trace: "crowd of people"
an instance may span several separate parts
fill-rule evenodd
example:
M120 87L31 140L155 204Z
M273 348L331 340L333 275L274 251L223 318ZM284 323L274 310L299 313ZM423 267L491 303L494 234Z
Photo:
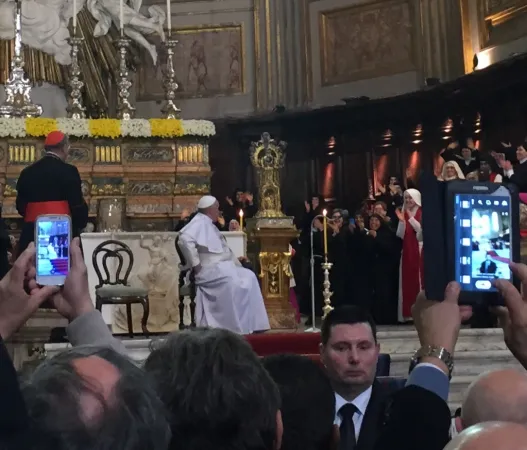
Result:
M450 282L441 301L429 300L419 293L412 314L422 347L411 361L411 371L405 386L389 387L374 378L379 350L375 323L364 308L342 305L331 312L322 323L320 354L322 365L301 355L276 355L259 359L244 336L219 328L198 328L173 333L163 340L153 342L150 356L139 366L127 357L122 341L114 338L91 301L83 255L76 237L70 247L72 266L63 289L35 284L35 246L31 243L0 283L0 372L3 407L0 411L0 448L47 450L163 450L168 449L311 450L466 449L518 450L527 439L527 421L524 411L527 392L527 374L508 369L482 375L468 390L459 416L452 420L447 402L450 377L455 366L455 349L461 324L472 313L470 307L458 307L459 284ZM34 371L18 378L3 343L46 301L50 302L70 322L66 332L73 347L41 363ZM527 368L527 299L508 281L500 280L496 283L507 305L496 310L504 330L505 342L520 364ZM527 265L510 264L517 277L527 286Z
M423 236L421 224L422 202L418 184L408 177L404 184L396 176L391 176L385 185L381 184L374 198L364 200L353 216L345 208L325 204L321 196L314 196L305 203L305 215L299 222L303 233L295 244L298 250L292 264L297 280L297 290L301 312L307 316L311 315L310 263L311 245L310 233L313 232L315 301L316 316L321 316L323 303L322 292L323 274L320 265L324 258L322 211L327 208L329 217L328 258L333 264L330 276L332 294L332 304L336 306L350 304L359 305L369 310L379 325L411 322L411 307L418 293L423 287ZM514 149L510 143L502 143L502 149L496 152L480 152L470 138L464 142L453 141L440 153L444 161L438 180L445 182L455 180L475 180L500 183L507 182L516 184L521 192L527 192L527 173L523 169L527 160L526 142ZM494 322L488 314L479 312L474 319L475 326L492 326ZM486 259L495 253L485 250L480 242L482 256L479 262L487 270Z

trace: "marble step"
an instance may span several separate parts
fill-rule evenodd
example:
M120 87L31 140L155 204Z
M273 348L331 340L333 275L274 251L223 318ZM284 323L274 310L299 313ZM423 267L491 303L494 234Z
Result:
M456 353L468 351L476 351L505 350L507 349L503 339L503 334L501 329L495 328L491 329L461 329L456 348ZM376 334L381 347L381 352L393 355L398 354L406 354L410 355L421 346L420 345L416 331L411 329L380 331Z

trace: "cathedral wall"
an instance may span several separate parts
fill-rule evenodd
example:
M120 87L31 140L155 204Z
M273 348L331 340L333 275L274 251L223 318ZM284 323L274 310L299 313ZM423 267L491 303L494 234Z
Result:
M450 0L239 0L206 1L172 1L172 28L180 44L177 50L176 71L180 86L178 102L186 117L213 118L244 115L273 110L278 105L294 109L341 104L343 98L364 96L378 98L411 92L424 86L426 78L452 79L463 74L460 11ZM160 103L163 99L162 70L153 66L145 59L137 74L136 93L138 116L153 117L160 115ZM158 0L148 0L145 6L155 3L163 4Z
M470 73L474 68L474 55L477 55L477 70L482 69L492 64L508 58L518 53L527 52L527 5L524 0L461 0L465 71Z

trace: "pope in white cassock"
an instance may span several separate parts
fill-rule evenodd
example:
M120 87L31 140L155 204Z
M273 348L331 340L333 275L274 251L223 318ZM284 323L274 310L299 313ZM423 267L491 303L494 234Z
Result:
M196 298L195 320L197 326L224 328L240 334L248 334L269 329L269 321L257 278L251 270L244 268L228 246L225 238L214 224L219 218L219 204L215 197L203 196L198 203L198 213L181 231L179 237L179 246L185 257L188 266L193 268L195 274Z

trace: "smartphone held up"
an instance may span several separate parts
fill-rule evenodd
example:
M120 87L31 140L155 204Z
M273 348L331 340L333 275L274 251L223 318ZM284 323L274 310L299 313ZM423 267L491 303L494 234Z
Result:
M456 280L461 286L460 304L502 304L502 300L494 284L495 279L505 279L519 285L509 267L510 262L520 262L519 201L519 195L515 186L489 182L455 181L443 182L424 177L422 190L423 198L423 234L424 284L427 296L431 298L442 298L442 294L449 281Z
M69 254L71 238L71 218L67 215L40 215L35 222L36 271L36 280L39 285L44 286L63 286L70 269L70 259Z

